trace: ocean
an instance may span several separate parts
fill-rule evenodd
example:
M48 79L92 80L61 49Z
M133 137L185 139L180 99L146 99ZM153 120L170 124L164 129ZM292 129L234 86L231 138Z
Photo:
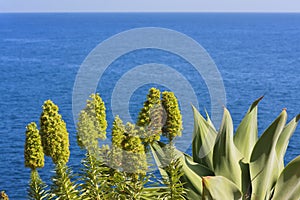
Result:
M260 134L273 121L283 108L287 109L289 121L300 112L300 14L264 14L254 13L250 14L234 13L154 13L71 13L23 14L0 14L0 149L0 190L5 190L11 199L26 199L26 190L30 176L30 170L24 167L24 152L25 130L26 125L33 121L38 123L42 105L45 100L51 99L59 106L60 112L67 124L70 140L71 155L69 165L77 173L84 153L76 144L76 127L73 120L72 109L72 97L75 80L82 63L89 54L97 45L116 34L136 28L155 27L170 29L184 34L199 43L209 54L220 72L226 91L226 106L232 114L235 130L251 103L260 96L264 95L264 99L260 102L258 116ZM111 63L106 70L102 81L98 85L97 90L106 103L108 114L107 118L109 123L108 138L113 116L110 105L112 92L116 84L123 74L137 66L149 63L158 63L170 66L184 76L194 87L201 112L206 108L210 114L210 94L204 80L196 74L190 63L177 55L157 49L148 48L129 52ZM153 82L138 88L132 93L128 104L130 116L135 120L149 88L155 86L165 90L169 87ZM300 129L298 128L291 139L285 159L286 164L300 154ZM47 157L45 166L40 172L43 179L49 183L53 168L51 160ZM185 146L189 146L191 142L183 133L182 138ZM190 123L184 124L187 130L192 129L194 119L190 119ZM186 152L191 153L191 149L187 147Z

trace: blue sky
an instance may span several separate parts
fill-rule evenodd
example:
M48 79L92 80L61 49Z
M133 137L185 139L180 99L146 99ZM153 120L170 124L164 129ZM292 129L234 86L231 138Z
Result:
M300 12L300 0L0 0L0 12L219 12L217 11L226 12Z

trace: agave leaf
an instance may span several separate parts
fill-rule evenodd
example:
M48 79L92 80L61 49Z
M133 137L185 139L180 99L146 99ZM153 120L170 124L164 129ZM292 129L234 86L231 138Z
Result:
M175 150L176 157L180 158L180 161L182 165L182 170L184 173L181 178L181 181L185 183L184 187L188 189L187 192L187 196L191 199L193 199L201 197L202 191L201 176L213 175L213 172L205 166L202 165L198 163L193 162L193 158L186 154L185 154L180 151L176 149ZM164 147L165 149L167 144L165 144L161 142L155 142L150 146L153 154L154 159L159 169L161 176L167 179L168 179L168 175L167 173L163 168L163 163L165 158Z
M257 117L257 106L260 101L263 97L263 96L253 102L245 116L240 124L237 129L236 133L234 137L234 143L240 152L244 157L244 161L245 163L249 163L252 151L254 146L257 141L258 136Z
M168 175L166 171L162 168L164 167L163 164L163 160L165 157L164 151L163 150L160 145L156 142L153 142L150 146L153 156L157 166L158 166L159 171L161 176L166 179L168 179Z
M201 177L204 176L209 176L209 175L213 176L214 174L210 169L205 166L195 162L193 162L193 159L189 155L177 151L178 154L181 153L180 162L181 160L182 165L182 169L184 173L182 177L182 181L185 183L184 186L187 190L187 196L191 199L195 199L196 195L196 199L200 199L198 198L201 197L202 191Z
M279 175L279 167L278 160L275 148L279 137L285 125L287 117L287 113L284 109L281 113L273 122L264 132L257 142L253 149L250 161L250 174L252 182L252 196L254 199L261 200L268 199L270 198L271 190L275 183Z
M241 179L242 175L242 171L239 163L243 157L235 146L233 140L233 125L231 117L229 112L225 107L221 127L219 131L219 138L218 138L214 148L213 159L214 172L218 177L218 175L223 176L230 180L234 183L240 188L242 188L242 181Z
M217 135L217 133L214 128L211 124L212 124L209 118L207 122L203 117L193 105L192 107L194 114L194 129L193 133L192 150L193 159L194 161L206 166L207 167L212 170L213 168L213 160L212 162L213 149Z
M288 199L291 200L299 200L300 198L300 156L298 156L298 157L291 161L282 172L279 177L276 184L274 191L273 199L276 200Z
M282 132L279 137L278 141L276 145L276 149L277 155L279 161L279 165L280 165L279 171L282 171L284 167L284 156L286 152L288 146L289 140L295 131L299 121L300 117L300 115L298 115L298 116L291 120L289 124L285 126Z
M250 174L249 163L245 163L241 160L239 163L240 166L242 171L242 186L241 190L245 197L246 196L251 196L251 179Z
M224 199L233 200L242 199L242 194L239 190L239 187L232 182L226 178L222 176L218 176L210 177L212 176L202 177L203 187L203 192L202 199L205 200Z
M207 120L206 120L210 125L216 133L217 133L217 132L211 120L207 111L206 109L205 111Z
M185 167L187 167L196 173L197 175L202 176L212 176L214 175L213 171L208 168L205 166L201 164L194 162L192 157L187 154L181 152L177 150L177 153L181 153L181 158L180 156L183 165L183 169Z

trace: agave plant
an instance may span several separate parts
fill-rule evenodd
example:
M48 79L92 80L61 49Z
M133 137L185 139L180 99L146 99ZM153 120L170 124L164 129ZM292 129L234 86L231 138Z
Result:
M183 174L182 179L185 183L184 185L187 189L187 199L248 199L263 200L270 199L274 200L291 199L300 200L300 156L291 161L287 166L284 166L284 156L287 149L289 140L296 128L300 118L300 114L294 118L286 125L287 113L285 108L280 114L262 134L258 139L257 116L257 106L262 97L254 102L250 107L244 118L238 127L234 135L232 119L228 110L224 108L223 120L219 132L215 129L208 115L206 120L193 106L194 116L194 136L192 146L194 155L190 156L177 151L181 157ZM153 145L155 153L163 152L163 146L161 142ZM159 155L156 160L159 161Z

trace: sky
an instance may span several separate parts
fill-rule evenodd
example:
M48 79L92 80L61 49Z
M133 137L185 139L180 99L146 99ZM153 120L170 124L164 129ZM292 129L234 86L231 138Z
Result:
M300 0L0 0L0 12L300 12Z

